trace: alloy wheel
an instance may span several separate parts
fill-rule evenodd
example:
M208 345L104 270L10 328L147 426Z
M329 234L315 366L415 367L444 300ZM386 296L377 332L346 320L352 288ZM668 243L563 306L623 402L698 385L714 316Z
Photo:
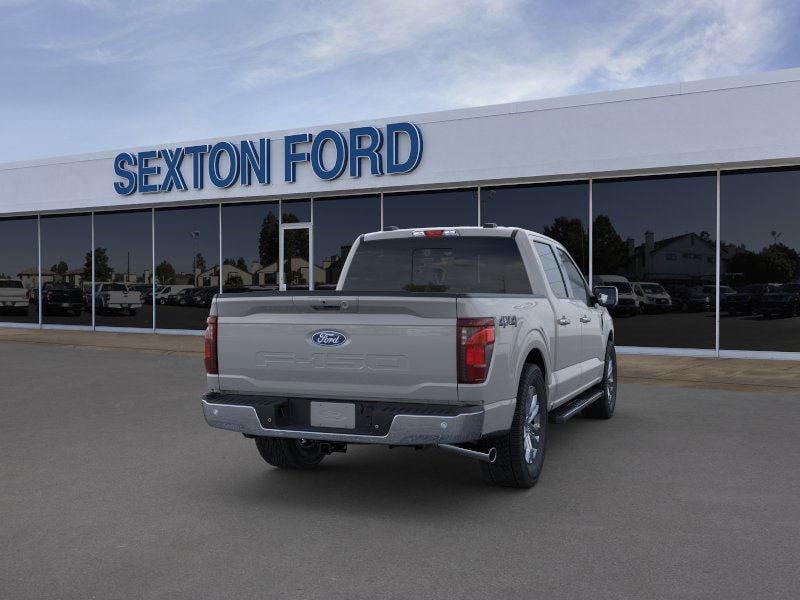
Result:
M526 463L532 464L542 450L542 437L541 433L542 423L542 417L537 393L534 387L530 385L529 390L530 399L526 415L523 434L524 436L524 453Z
M610 356L606 366L605 389L606 399L610 408L614 407L616 396L616 377L615 360Z

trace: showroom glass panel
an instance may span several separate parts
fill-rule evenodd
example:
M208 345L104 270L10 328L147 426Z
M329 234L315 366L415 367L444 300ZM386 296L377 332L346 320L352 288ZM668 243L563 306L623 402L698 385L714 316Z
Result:
M589 252L588 238L589 216L589 182L569 182L567 183L543 184L481 189L481 219L483 223L492 222L502 226L517 226L546 235L562 243L588 278Z
M43 323L52 324L92 326L91 306L91 287L92 271L91 252L92 218L90 214L50 216L41 218L42 288L42 301Z
M207 206L172 209L160 209L155 211L156 290L156 327L160 329L204 329L208 313L208 297L219 290L219 208L216 204Z
M95 267L95 326L152 328L152 211L143 211L99 213L94 214Z
M34 303L38 285L38 233L37 218L20 218L0 219L0 322L38 323L38 303Z
M615 285L619 292L619 304L614 310L617 345L709 349L715 348L715 304L714 291L716 264L716 175L706 174L595 181L593 185L593 285Z
M314 200L314 225L313 236L314 240L315 286L317 290L335 289L344 262L354 241L361 234L380 230L380 196L361 196L355 197Z
M383 226L396 226L400 228L447 226L474 226L478 224L477 198L477 188L466 190L454 190L392 194L384 194L384 213Z
M233 204L222 206L223 287L225 292L233 292L256 288L273 290L277 289L279 246L278 203L274 202Z
M282 210L282 219L284 223L294 223L301 222L306 223L311 221L311 202L307 199L301 200L285 200L281 202Z
M726 350L779 351L800 352L800 168L741 172L729 172L721 174L721 285L720 348Z

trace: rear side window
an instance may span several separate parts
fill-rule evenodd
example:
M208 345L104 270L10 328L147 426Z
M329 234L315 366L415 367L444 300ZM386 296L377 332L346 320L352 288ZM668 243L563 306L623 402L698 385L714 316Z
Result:
M562 250L558 249L559 255L565 270L572 293L573 298L577 299L588 305L589 301L588 296L588 292L582 276L580 272L568 254Z
M512 238L478 237L440 237L374 240L362 242L358 247L346 276L342 290L356 292L366 291L409 292L531 294L531 287L516 243Z
M23 286L22 281L12 280L0 280L0 288L22 288Z
M568 297L566 285L555 255L551 246L542 242L534 241L534 245L542 263L545 275L549 285L553 293L557 298L564 299Z

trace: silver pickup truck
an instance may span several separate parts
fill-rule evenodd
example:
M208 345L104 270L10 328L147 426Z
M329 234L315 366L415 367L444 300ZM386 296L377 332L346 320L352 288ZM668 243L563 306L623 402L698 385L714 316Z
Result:
M485 476L498 485L529 488L537 482L543 466L548 424L562 422L579 412L590 418L610 419L615 407L617 374L613 324L606 308L615 304L618 295L614 287L590 289L571 257L560 243L532 231L489 224L483 227L392 230L361 235L353 244L335 292L260 292L218 295L212 303L205 338L208 391L202 402L207 424L253 438L265 462L286 469L312 469L330 452L345 451L348 443L440 448L478 459Z

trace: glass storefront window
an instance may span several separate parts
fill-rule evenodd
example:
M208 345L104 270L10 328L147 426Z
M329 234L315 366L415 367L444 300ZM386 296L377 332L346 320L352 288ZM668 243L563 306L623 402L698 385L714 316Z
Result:
M279 234L277 202L265 202L261 203L229 204L222 206L223 288L225 292L234 292L249 289L262 289L275 290L278 286Z
M380 195L227 204L222 207L222 266L220 259L220 205L62 215L0 218L0 322L38 323L40 295L43 323L91 326L94 300L96 326L152 329L152 303L156 303L157 328L202 330L213 295L223 287L226 293L256 289L274 290L279 288L280 223L313 223L314 279L316 290L334 290L351 246L360 234L381 229L381 207L384 226L415 227L474 225L478 223L477 188L385 194L382 208ZM716 173L593 180L593 285L615 285L621 301L614 311L618 346L713 349L715 345L716 261ZM800 228L788 226L800 222L800 167L721 172L720 350L800 352ZM563 243L585 276L589 270L589 182L567 182L481 188L480 221L538 231ZM287 289L307 288L309 231L304 224L283 232ZM155 226L155 274L151 254ZM41 250L41 295L39 291L39 246Z
M380 230L380 196L363 196L355 197L320 199L314 201L314 235L315 290L328 290L335 289L344 263L353 243L361 234Z
M492 222L502 226L517 226L546 235L562 243L588 278L589 252L588 238L589 216L589 182L570 182L563 183L487 188L481 188L481 219L483 223Z
M59 216L42 216L41 221L42 284L42 322L48 324L77 325L92 326L91 303L92 253L91 243L92 235L92 218L90 214Z
M95 321L96 326L116 327L152 328L152 211L94 213L95 259L94 265L95 283L94 293Z
M0 322L39 323L38 306L35 302L38 286L38 226L36 217L18 218L0 219Z
M156 327L160 329L204 329L208 314L209 298L220 290L219 261L219 208L216 204L207 206L169 209L159 209L155 211L156 291L154 298L156 303Z
M384 213L383 225L402 228L448 226L474 226L478 224L477 189L453 190L391 194L385 194L383 207Z
M709 349L715 348L716 211L716 174L705 174L594 181L593 186L593 285L615 285L619 292L619 303L615 310L616 345Z
M311 222L311 204L310 200L285 200L281 202L282 210L282 220L284 223Z
M721 173L721 242L720 349L725 350L742 350L800 352L800 168L752 171L726 172Z

